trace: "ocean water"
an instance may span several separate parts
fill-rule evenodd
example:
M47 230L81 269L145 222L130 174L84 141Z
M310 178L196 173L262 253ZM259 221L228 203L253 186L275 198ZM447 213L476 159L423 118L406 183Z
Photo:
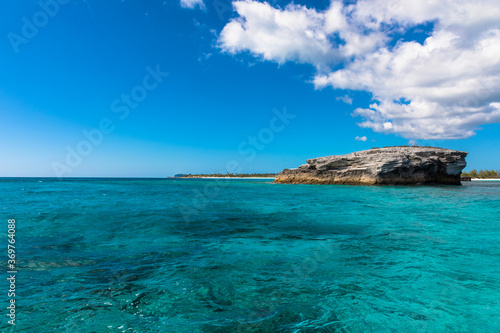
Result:
M7 279L2 277L3 311L0 332L382 332L500 332L500 182L467 182L461 186L347 186L280 185L261 180L85 179L58 180L44 179L0 179L0 207L4 226L1 230L0 245L4 252L3 276L7 277L7 219L16 218L16 327L7 323Z

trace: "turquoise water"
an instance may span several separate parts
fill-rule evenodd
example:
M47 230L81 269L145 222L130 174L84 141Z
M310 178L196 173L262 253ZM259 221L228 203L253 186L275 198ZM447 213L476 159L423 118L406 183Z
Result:
M6 277L7 219L16 218L18 272L16 282L17 332L500 332L500 182L467 182L462 186L415 186L411 187L282 185L272 184L267 180L162 180L78 179L61 181L46 179L0 179L0 208L5 225L0 236L0 247L5 249L3 270ZM4 294L3 312L7 313L7 282L2 277ZM10 331L6 315L2 314L1 332Z

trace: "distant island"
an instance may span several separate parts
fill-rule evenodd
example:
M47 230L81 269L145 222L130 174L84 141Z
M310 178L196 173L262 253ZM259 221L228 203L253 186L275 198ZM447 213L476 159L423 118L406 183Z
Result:
M464 173L461 174L462 177L468 177L474 179L474 178L479 179L500 179L500 170L481 170L477 171L476 169L472 169L470 172Z
M242 174L228 173L224 174L220 173L213 173L211 174L177 174L172 178L274 178L278 175L275 173L262 173Z

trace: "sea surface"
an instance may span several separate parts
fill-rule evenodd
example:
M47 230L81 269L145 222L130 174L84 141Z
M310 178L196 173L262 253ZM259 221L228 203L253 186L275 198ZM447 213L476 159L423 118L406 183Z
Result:
M273 184L268 180L132 179L82 179L2 178L0 182L1 233L2 281L1 332L314 332L500 332L500 182L464 182L463 186L330 186ZM16 326L8 325L7 219L16 219Z

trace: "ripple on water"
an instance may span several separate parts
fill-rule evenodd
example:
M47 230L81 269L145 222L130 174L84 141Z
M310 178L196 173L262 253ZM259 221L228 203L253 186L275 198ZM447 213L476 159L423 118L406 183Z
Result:
M108 331L167 332L493 332L500 328L500 295L499 244L500 184L471 183L460 187L437 187L292 186L271 184L266 181L232 181L219 188L218 194L193 207L193 198L204 190L211 181L127 180L92 180L62 181L21 179L0 182L3 212L18 214L18 245L20 249L19 298L22 302L18 325L28 332L104 332ZM7 330L3 322L0 330Z

